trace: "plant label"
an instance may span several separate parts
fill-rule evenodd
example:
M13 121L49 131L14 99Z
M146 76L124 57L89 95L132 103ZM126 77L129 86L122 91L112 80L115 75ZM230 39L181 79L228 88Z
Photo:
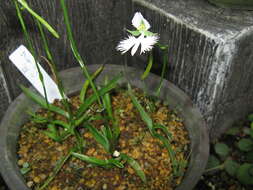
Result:
M19 70L29 81L41 95L45 97L43 86L39 78L39 74L35 61L34 57L32 55L24 45L20 45L9 57L9 58L12 62ZM48 74L41 66L38 62L38 66L43 76L46 92L48 100L51 104L55 99L60 99L62 98L60 93L56 84Z

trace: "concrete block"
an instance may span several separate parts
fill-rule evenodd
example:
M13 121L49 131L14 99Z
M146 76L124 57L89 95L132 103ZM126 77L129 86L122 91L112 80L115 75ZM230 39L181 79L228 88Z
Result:
M240 118L245 117L248 113L253 111L253 74L252 76L253 68L252 60L253 54L253 25L253 12L225 9L220 9L202 0L133 0L133 11L142 11L152 23L154 27L153 31L157 31L161 37L161 42L169 44L170 64L170 70L168 74L169 79L190 95L203 114L208 124L212 137L217 137L235 121Z

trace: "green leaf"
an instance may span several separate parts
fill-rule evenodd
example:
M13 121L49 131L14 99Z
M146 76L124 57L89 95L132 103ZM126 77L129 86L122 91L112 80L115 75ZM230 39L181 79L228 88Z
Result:
M87 128L88 128L88 129L98 143L102 145L107 152L110 152L110 145L109 141L106 136L105 136L94 127L92 125L88 124L87 124L83 127Z
M97 98L95 94L94 94L90 96L85 100L85 101L79 108L77 112L77 116L78 118L82 117L83 113L97 100ZM115 88L116 85L118 81L122 76L122 73L120 73L120 74L116 76L111 80L108 83L108 84L99 90L98 91L99 96L101 96L108 92L114 88Z
M40 16L36 13L30 8L25 0L16 0L33 16L33 18L34 16L36 20L37 19L47 30L57 38L59 38L59 34L52 28L53 27L49 25L47 21L46 21Z
M221 163L219 159L215 156L214 155L210 155L208 161L206 168L207 169L211 169L216 167L220 165Z
M149 31L144 31L144 34L147 36L152 36L156 35L156 34Z
M237 172L237 177L239 181L243 184L248 185L252 185L253 183L253 177L250 173L251 169L252 171L253 165L253 164L245 163L243 164L239 167L239 168Z
M138 30L132 31L127 29L128 32L134 36L139 36L141 34Z
M228 135L232 135L233 136L239 133L240 132L240 128L238 127L233 127L229 129L226 131L227 136Z
M137 161L136 161L131 157L125 154L121 153L121 158L127 162L135 171L137 175L141 178L141 180L145 183L147 182L145 174L142 169L140 165L139 165Z
M27 115L28 114L32 117L31 120L36 123L47 123L48 121L48 119L39 115L34 113L30 111L27 111Z
M85 81L80 93L80 98L81 102L84 102L85 96L88 88L90 84L89 80L87 80ZM92 73L91 80L93 80L101 73L104 68L104 65L100 66L93 74Z
M243 128L243 133L247 135L250 135L250 128L246 127Z
M43 131L43 133L54 140L54 141L59 142L61 141L61 139L59 135L58 136L58 131L55 126L54 124L48 124L48 129L47 131Z
M179 166L177 160L176 162L175 154L174 150L172 148L171 144L170 144L168 139L161 135L155 132L153 133L154 137L158 138L163 144L166 148L167 150L172 163L173 174L177 175L175 174L179 173L178 168L179 170Z
M111 130L109 126L102 126L101 129L104 136L106 136L106 138L107 138L110 143L113 138L113 135Z
M124 166L119 160L114 159L104 160L93 157L92 157L85 155L73 152L70 154L75 157L80 159L81 160L89 163L93 165L107 168L110 168L114 166L121 168L125 167Z
M215 147L215 152L219 155L223 157L227 156L230 150L228 146L226 144L222 143L216 143L214 149Z
M248 116L248 120L252 122L253 122L253 114L251 114Z
M169 141L173 140L172 139L172 134L168 131L167 127L166 127L161 124L155 124L154 127L154 129L161 129L166 135Z
M242 151L247 152L253 149L253 141L251 139L247 138L245 138L241 139L238 143L238 148Z
M253 164L253 151L249 151L251 152L247 152L245 156L246 161L248 162L252 162Z
M229 158L229 159L226 160L224 164L224 167L227 173L232 176L235 176L238 169L240 165L236 162Z
M113 114L112 109L110 95L108 91L107 93L105 93L103 97L102 98L102 99L104 106L105 107L108 114L111 120L115 119L113 118ZM105 81L105 85L109 84L108 83L108 79L106 77Z
M21 168L20 171L22 175L24 175L28 173L31 169L32 168Z
M249 134L252 139L253 139L253 129L251 127L250 129L250 133Z
M92 80L90 75L87 69L86 64L82 58L79 52L75 41L73 35L69 18L68 13L67 6L66 8L65 0L60 0L60 3L63 11L64 21L64 22L66 26L68 40L70 41L70 44L72 52L75 58L78 62L82 70L84 75L87 79L93 90L96 96L96 101L97 99L99 104L102 108L102 104L96 87Z
M41 106L41 107L54 112L64 116L68 118L69 114L67 112L60 108L51 104L47 104L46 100L40 96L33 92L28 88L24 87L25 86L20 85L20 87L24 93L24 94L30 98L36 103Z
M151 134L153 134L154 129L153 124L153 122L149 115L146 113L144 109L138 101L136 97L134 95L131 88L130 84L128 84L128 93L131 99L133 104L137 109L140 114L140 115L142 119L146 124Z

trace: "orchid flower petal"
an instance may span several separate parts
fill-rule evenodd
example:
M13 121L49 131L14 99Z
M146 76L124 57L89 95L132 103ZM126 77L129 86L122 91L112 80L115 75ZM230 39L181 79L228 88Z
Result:
M137 40L135 37L130 35L131 36L127 36L129 37L121 41L120 42L116 48L116 50L121 51L123 55L125 53L134 46Z
M141 44L141 50L140 54L145 53L147 51L148 51L152 50L153 46L158 42L159 38L159 36L158 35L154 35L152 36L148 36L142 39Z
M143 17L143 22L145 26L146 31L147 30L151 28L151 27L148 21L144 18Z
M136 12L132 20L132 24L137 30L138 28L141 24L142 20L144 19L141 13L140 12Z
M141 43L144 38L144 36L142 33L141 36L138 37L135 44L132 49L131 52L132 57L136 52Z

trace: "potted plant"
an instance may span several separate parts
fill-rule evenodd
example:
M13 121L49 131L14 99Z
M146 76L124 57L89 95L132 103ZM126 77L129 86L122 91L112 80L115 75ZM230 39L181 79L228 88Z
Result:
M69 41L74 55L80 67L71 69L58 73L56 69L44 31L45 28L56 37L59 37L58 33L41 17L31 9L25 0L15 0L14 2L21 25L29 45L32 61L36 67L41 84L41 93L44 97L39 96L32 90L22 86L23 93L13 102L7 111L1 123L0 134L1 172L6 182L11 189L50 189L54 190L61 189L181 189L191 189L196 183L205 167L208 158L209 142L205 124L199 112L183 92L172 84L163 79L165 69L167 64L166 57L166 46L157 43L158 35L149 31L150 26L147 20L140 13L136 13L132 21L135 31L127 31L132 35L118 44L117 49L125 53L131 49L132 56L141 45L141 53L148 52L156 45L165 52L162 77L150 74L153 58L150 54L148 64L144 73L133 68L116 65L108 65L104 66L94 65L88 67L78 52L72 33L66 5L64 0L60 1L64 16ZM46 78L40 65L35 61L37 57L26 29L25 21L22 16L21 7L35 17L47 56L44 61L50 66L55 81L60 99L51 103ZM148 85L142 81L148 81Z
M216 5L220 7L227 8L240 9L249 10L253 10L253 2L250 0L207 0L211 3Z

